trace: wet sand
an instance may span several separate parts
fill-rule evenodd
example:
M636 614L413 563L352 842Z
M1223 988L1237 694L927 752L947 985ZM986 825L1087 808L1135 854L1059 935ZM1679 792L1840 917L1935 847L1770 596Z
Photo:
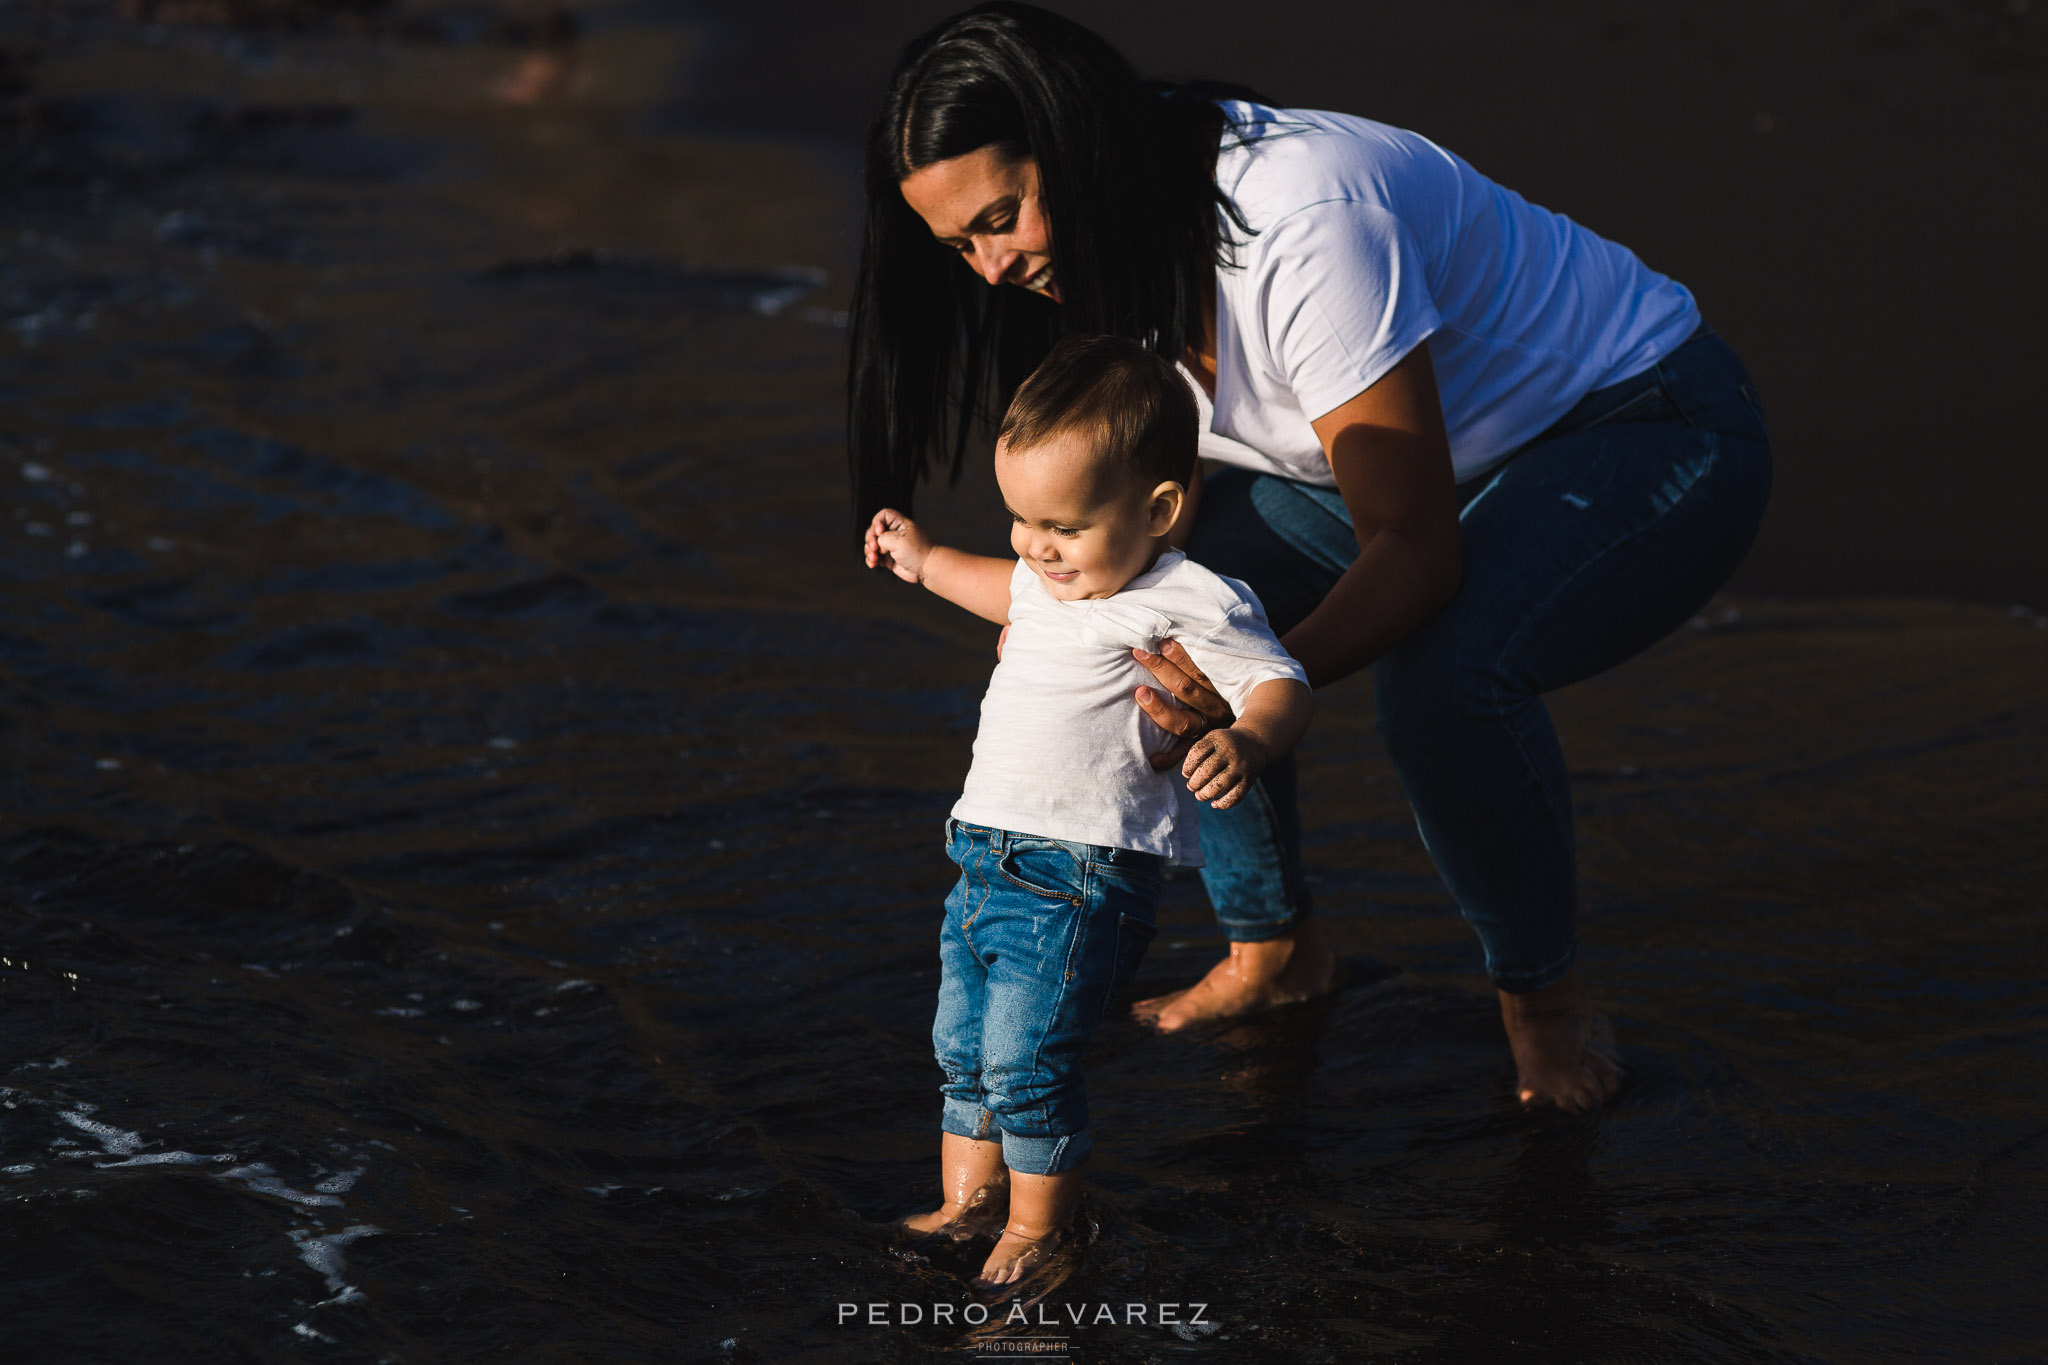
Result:
M892 1252L883 1224L929 1197L936 1076L928 1050L943 818L962 776L994 632L857 564L840 479L841 307L855 183L846 122L892 42L837 14L781 10L777 65L745 24L593 8L565 48L517 11L400 8L305 28L138 23L55 6L0 14L25 64L0 121L0 473L7 623L0 630L0 1264L10 1345L40 1359L342 1359L925 1360L975 1344L959 1328L841 1321L840 1303L964 1303L962 1267ZM1866 430L1909 450L1898 372L1826 359L1867 345L1879 302L1842 287L1842 327L1783 336L1755 274L1713 264L1693 170L1774 155L1786 119L1655 163L1662 194L1553 158L1575 208L1645 214L1623 239L1702 260L1684 269L1762 373L1788 467L1767 543L1740 590L1637 663L1556 697L1584 850L1586 970L1615 1014L1633 1085L1613 1110L1581 1121L1522 1116L1476 948L1435 879L1375 738L1363 679L1330 690L1302 760L1318 910L1355 977L1337 1000L1227 1030L1162 1040L1113 1023L1090 1062L1102 1135L1086 1254L1055 1305L1208 1303L1207 1323L1071 1328L1071 1356L1091 1361L2024 1359L2040 1350L2048 1173L2048 956L2040 937L2048 628L1996 535L1927 536L1913 578L1874 503L1849 504L1823 418L1870 393ZM1379 47L1371 84L1483 168L1545 142ZM1564 25L1604 34L1589 63L1665 44L1677 12L1544 6L1546 22L1481 45L1500 76ZM1331 55L1197 26L1178 41L1241 56L1246 78L1342 106ZM1219 949L1197 882L1175 881L1140 993L1191 981ZM1996 11L1966 7L1867 57L1947 81L1964 35L2003 32ZM2015 517L2033 473L1951 454L1955 483ZM1722 88L1763 60L1694 33L1700 80ZM973 480L929 511L970 538L994 523ZM1583 137L1585 91L1553 62L1542 84ZM2011 386L1972 390L1973 421L2018 423ZM1723 105L1666 75L1663 92L1704 129ZM734 132L778 79L786 122ZM1403 50L1444 53L1455 36L1414 20ZM1978 121L2020 97L1989 69ZM1983 315L1957 333L1987 347L2016 325Z

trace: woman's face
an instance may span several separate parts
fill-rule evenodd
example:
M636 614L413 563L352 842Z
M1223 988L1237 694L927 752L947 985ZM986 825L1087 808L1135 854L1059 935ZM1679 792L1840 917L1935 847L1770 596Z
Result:
M942 244L960 253L974 271L993 285L1013 284L1061 301L1050 253L1050 234L1043 208L1035 159L1008 159L993 145L917 169L899 183L904 198Z

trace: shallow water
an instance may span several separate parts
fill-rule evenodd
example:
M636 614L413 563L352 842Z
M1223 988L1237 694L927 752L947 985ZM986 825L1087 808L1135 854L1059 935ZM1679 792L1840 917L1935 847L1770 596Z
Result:
M930 1197L936 1074L928 1053L944 817L963 771L991 642L985 627L856 568L837 472L848 163L832 146L685 135L663 99L697 32L599 12L567 65L484 10L431 11L466 31L159 29L52 8L0 157L0 469L5 820L0 863L0 1316L19 1359L904 1360L993 1349L991 1333L900 1320L967 1300L959 1265L892 1252L883 1224ZM1641 662L1555 699L1578 785L1588 971L1615 1015L1633 1085L1596 1118L1521 1115L1475 948L1415 841L1358 681L1331 690L1303 759L1315 893L1354 984L1333 1001L1194 1038L1106 1027L1090 1064L1101 1141L1079 1269L1011 1339L1062 1339L1081 1360L2032 1360L2046 1353L2048 955L2041 934L2048 629L2031 613L1906 601L1722 602ZM1219 949L1198 883L1174 883L1143 989L1190 981ZM1098 1322L1100 1305L1147 1304L1144 1324ZM933 509L973 532L973 489ZM1204 1321L1159 1324L1160 1305L1199 1303Z

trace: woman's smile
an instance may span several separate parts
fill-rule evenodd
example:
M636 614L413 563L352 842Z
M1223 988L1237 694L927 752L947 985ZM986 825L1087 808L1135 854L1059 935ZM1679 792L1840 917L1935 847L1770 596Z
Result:
M1060 297L1057 287L1052 263L1048 261L1035 272L1020 282L1022 287L1030 291L1049 297L1055 302L1060 302Z

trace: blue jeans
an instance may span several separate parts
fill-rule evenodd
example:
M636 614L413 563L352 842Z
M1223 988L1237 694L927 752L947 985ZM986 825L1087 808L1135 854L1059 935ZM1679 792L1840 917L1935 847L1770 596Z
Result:
M1463 580L1452 603L1374 665L1377 723L1436 867L1484 946L1487 968L1503 990L1533 991L1563 976L1575 957L1576 878L1568 773L1541 694L1615 668L1684 623L1725 583L1752 544L1771 488L1771 452L1760 403L1739 358L1706 327L1662 361L1633 377L1593 392L1505 463L1459 488ZM1231 469L1206 480L1189 557L1250 585L1283 635L1313 610L1358 553L1349 517L1337 490ZM1310 909L1301 873L1292 762L1268 770L1263 798L1200 813L1205 884L1231 939L1257 942L1289 933Z
M1093 1146L1079 1058L1114 992L1131 980L1152 936L1164 860L1156 855L947 822L948 853L962 874L948 898L939 942L942 973L932 1040L944 1078L941 1130L985 1141L1000 1135L1005 1163L1013 1171L1048 1175L1079 1167Z

